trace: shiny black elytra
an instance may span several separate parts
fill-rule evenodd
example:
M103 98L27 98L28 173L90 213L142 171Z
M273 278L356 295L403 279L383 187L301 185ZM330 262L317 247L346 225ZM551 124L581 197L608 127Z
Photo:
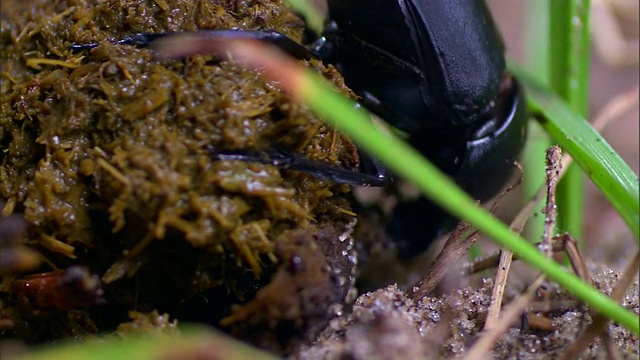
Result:
M330 22L321 38L306 48L276 31L214 30L195 32L198 36L214 38L250 38L272 43L298 58L318 58L337 67L350 87L359 95L364 106L397 128L409 134L407 141L477 200L486 201L500 190L513 172L513 164L525 142L527 126L523 97L516 81L505 71L504 46L485 2L481 0L328 0ZM424 197L398 204L387 228L389 234L397 243L400 256L407 258L421 253L434 238L454 225L456 220ZM224 153L213 151L212 156L219 160L258 161L304 172L333 181L357 185L381 186L391 182L391 175L373 159L363 155L362 167L357 171L321 164L282 150L276 148L262 153ZM143 46L171 33L133 35L116 43ZM90 49L98 44L73 45L75 51Z

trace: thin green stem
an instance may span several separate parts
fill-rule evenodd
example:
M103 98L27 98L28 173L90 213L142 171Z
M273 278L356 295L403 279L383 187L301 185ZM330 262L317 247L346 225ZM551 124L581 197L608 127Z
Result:
M525 22L525 35L524 43L529 45L524 48L525 56L525 65L530 72L538 81L547 84L550 78L549 72L550 50L548 41L549 37L549 0L529 0L527 4ZM529 128L529 134L522 158L524 175L523 184L523 197L525 203L536 194L545 181L545 151L551 144L550 138L542 128L533 121ZM532 242L539 242L542 238L545 217L542 213L543 202L539 202L533 212L533 216L527 222L524 233L526 238Z
M590 0L566 0L564 1L551 1L550 6L550 82L552 89L568 102L569 106L586 118L588 111L588 94L590 58L589 27L589 18ZM563 230L571 232L576 239L583 239L582 228L582 221L584 213L584 178L580 170L572 166L558 186L559 225Z

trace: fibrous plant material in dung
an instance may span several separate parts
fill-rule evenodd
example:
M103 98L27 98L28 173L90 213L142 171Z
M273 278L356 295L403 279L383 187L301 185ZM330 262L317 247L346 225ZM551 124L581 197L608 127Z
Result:
M349 187L264 164L235 161L212 161L210 150L263 150L275 145L318 162L355 168L359 160L354 144L327 126L303 106L290 101L273 83L262 81L258 74L212 56L195 55L182 60L158 60L151 50L109 43L132 34L208 29L274 29L300 42L305 24L280 1L111 1L31 0L2 2L0 113L0 194L2 217L21 213L30 225L19 245L37 250L43 259L41 266L26 274L0 268L0 315L14 324L2 334L33 343L112 330L127 320L129 310L147 313L156 310L182 320L212 323L275 351L286 351L327 323L333 304L343 301L353 283L354 259L349 232L355 221L347 198ZM339 73L315 60L306 63L351 96ZM31 276L40 273L37 284L46 292L60 295L57 301L41 301ZM84 290L88 301L77 301L69 290L99 280ZM102 43L92 51L70 52L71 44ZM247 327L248 315L257 308L264 318ZM68 282L70 270L81 275ZM295 309L286 309L280 304L297 304Z

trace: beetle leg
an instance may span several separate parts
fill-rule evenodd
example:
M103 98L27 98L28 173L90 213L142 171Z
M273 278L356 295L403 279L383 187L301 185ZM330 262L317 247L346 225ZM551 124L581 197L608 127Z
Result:
M274 45L278 47L292 56L299 59L307 59L318 58L318 56L313 50L309 49L304 46L297 43L288 37L276 31L272 30L250 31L252 30L201 30L193 32L173 32L151 33L140 33L112 42L119 45L129 45L142 48L152 45L155 41L172 36L189 34L196 37L215 40L218 39L248 39L262 41ZM93 49L99 45L99 43L91 43L89 44L73 44L70 48L74 52Z
M397 247L397 253L399 258L404 259L411 259L425 251L437 237L453 229L458 221L447 212L442 209L424 196L421 196L415 199L399 202L393 210L391 220L386 226L387 233L393 240Z
M141 33L126 37L120 40L112 41L112 43L120 45L129 45L142 48L150 45L154 41L158 39L166 37L173 33L163 32L161 33ZM98 46L101 43L90 43L88 44L73 44L70 48L73 52L77 52L85 50L90 50Z
M385 168L375 159L361 155L361 164L359 170L352 170L322 163L310 160L304 157L276 147L258 152L251 152L239 150L228 152L220 152L210 147L210 152L212 159L222 161L239 161L256 162L276 166L281 169L296 170L318 178L329 180L338 183L353 185L368 186L384 186L391 182L392 178Z

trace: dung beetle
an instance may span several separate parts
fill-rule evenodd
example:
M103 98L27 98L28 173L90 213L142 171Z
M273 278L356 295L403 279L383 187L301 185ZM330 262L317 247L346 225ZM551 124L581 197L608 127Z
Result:
M475 199L486 201L497 193L512 174L513 164L526 141L527 125L523 96L516 81L506 72L503 43L484 0L328 0L329 22L321 38L306 47L273 30L252 31L242 30L207 30L195 32L199 36L214 38L251 38L274 44L299 59L318 58L335 66L343 75L347 84L361 98L360 103L396 128L408 134L407 141L451 178ZM455 219L423 196L396 206L386 230L396 243L401 257L408 258L423 252L432 240L455 225ZM382 186L392 181L392 177L373 159L363 154L361 169L353 170L317 163L283 150L275 148L261 153L212 151L212 156L219 160L237 160L265 162L339 182L357 185ZM155 40L175 33L135 34L116 43L146 47ZM92 48L98 44L84 44L71 47L76 51Z
M513 164L526 141L527 121L524 100L516 81L506 73L503 42L484 0L451 0L328 0L330 17L334 23L324 35L323 59L336 65L350 87L362 98L361 103L370 110L409 135L407 141L449 176L475 199L485 201L497 194L513 172ZM397 204L386 230L397 244L400 256L406 258L422 253L434 238L455 225L456 220L424 197Z

